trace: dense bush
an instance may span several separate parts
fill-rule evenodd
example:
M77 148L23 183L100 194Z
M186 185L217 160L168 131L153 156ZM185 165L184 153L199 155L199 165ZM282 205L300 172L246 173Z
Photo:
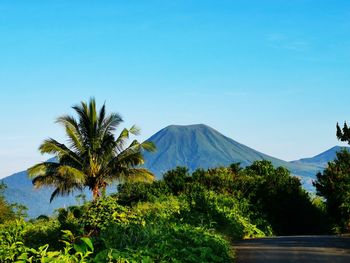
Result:
M309 195L301 186L299 179L290 175L289 171L283 167L274 168L270 162L264 161L257 161L242 171L239 188L243 189L242 193L248 199L252 206L252 210L256 210L259 215L263 215L272 226L275 233L279 235L312 234L318 234L327 232L327 222L324 220L325 216L322 210L313 204Z
M177 167L176 169L168 171L163 175L163 179L165 183L173 194L177 195L184 191L187 183L192 181L192 179L189 173L187 168L183 167Z
M68 262L87 262L94 249L91 240L88 238L80 238L77 240L70 231L63 231L62 240L61 242L64 244L63 249L59 251L49 251L49 245L45 244L37 248L29 247L25 245L23 241L28 227L28 224L23 221L17 220L16 221L10 222L5 225L0 225L0 261L5 263L10 262L28 263L37 262L59 262L63 263Z
M104 262L108 259L112 259L122 261L141 262L232 262L232 253L230 249L230 244L220 236L201 227L195 227L184 224L176 224L149 224L145 226L133 225L124 226L120 225L111 226L102 236L107 249L99 253L95 258L100 262Z
M138 262L142 261L147 262L195 262L199 259L203 262L232 262L232 253L229 243L219 235L203 227L185 224L178 219L186 204L184 200L174 197L161 201L140 203L131 208L121 207L115 198L109 197L86 205L82 209L88 212L75 219L85 228L86 234L92 234L91 239L74 237L70 231L66 231L58 237L56 229L61 223L57 220L38 220L29 223L19 222L10 227L4 225L0 233L2 253L0 261L5 262L15 260L24 260L21 262L47 262L51 261L64 262L85 262L89 261L104 262ZM55 233L50 238L57 238L56 242L65 238L69 234L69 241L62 242L61 249L50 251L51 246L45 243L47 235ZM93 254L93 248L91 240L97 244L97 251ZM72 220L70 210L63 219ZM91 229L96 230L91 233ZM65 214L61 211L60 215Z
M168 186L163 180L159 180L152 183L146 182L127 182L123 184L118 185L118 194L114 195L118 197L118 203L122 205L126 205L130 206L139 202L154 201L162 197L170 195L171 191Z
M53 219L45 220L40 219L26 224L25 230L23 232L23 241L26 246L37 249L45 244L49 244L49 250L54 250L63 248L63 243L57 241L62 239L63 234L61 230L62 228L61 224L59 223L57 219Z
M10 262L14 260L21 262L190 262L233 262L233 257L230 242L237 239L268 236L274 234L293 234L320 233L322 224L326 225L322 219L325 210L321 199L313 199L301 188L300 181L283 168L274 168L269 162L259 161L243 169L236 164L231 166L206 170L197 170L191 175L186 168L179 167L164 174L164 179L150 183L141 182L125 183L118 187L118 193L78 206L58 209L56 216L49 218L43 216L29 222L15 221L0 225L0 237L2 241L0 245L0 262Z

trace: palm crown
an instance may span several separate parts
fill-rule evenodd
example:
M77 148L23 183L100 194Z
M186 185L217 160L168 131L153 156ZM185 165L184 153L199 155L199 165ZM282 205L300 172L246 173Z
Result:
M144 163L142 151L154 151L155 147L153 143L149 142L140 143L136 140L132 141L130 145L125 147L130 135L138 135L140 130L134 125L129 129L123 129L119 136L115 138L114 133L121 122L123 121L120 115L114 113L107 115L105 105L97 112L95 100L91 99L88 104L84 102L78 105L72 107L78 115L77 119L70 115L60 116L56 122L64 126L69 143L67 146L51 138L46 140L40 145L39 149L42 154L46 153L53 154L57 157L58 162L46 162L40 163L28 169L29 176L33 179L32 181L35 186L39 188L45 185L54 186L55 189L51 196L50 202L58 195L66 195L77 189L81 190L87 186L92 191L94 200L101 195L101 189L105 189L106 185L116 180L153 180L154 177L152 173L146 169L138 167Z

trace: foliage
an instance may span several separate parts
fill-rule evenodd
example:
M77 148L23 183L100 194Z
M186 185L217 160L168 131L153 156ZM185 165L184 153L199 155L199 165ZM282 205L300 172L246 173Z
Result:
M317 179L314 183L318 195L324 197L326 200L326 209L331 220L334 228L339 230L340 232L349 231L350 229L350 159L350 154L348 151L344 150L337 153L337 158L333 161L328 163L328 167L321 173L316 174Z
M232 262L232 253L228 242L218 235L211 232L200 227L195 227L184 224L149 224L145 226L137 225L120 226L116 225L109 228L107 233L103 234L108 238L104 239L107 249L99 253L96 257L96 261L101 262L105 262L112 259L118 262Z
M223 193L233 195L233 186L236 175L230 168L218 167L220 168L211 168L206 171L202 169L197 169L192 175L193 181L205 187L205 189L219 193Z
M10 221L3 225L0 225L0 262L14 262L18 256L22 254L25 250L23 243L23 238L25 226L25 222L16 220L14 221Z
M189 201L190 209L184 212L184 220L194 225L200 225L215 229L219 232L232 239L238 239L250 237L261 237L272 234L269 224L265 221L265 232L258 229L251 220L248 214L243 215L241 207L242 208L244 201L239 201L233 197L228 195L215 193L215 192L206 190L202 187L197 185L190 190L192 191L183 196Z
M49 238L56 238L63 241L61 247L51 251L51 245L47 244L44 233L51 234L50 229L58 229L61 223L57 220L37 220L26 223L22 221L12 225L5 225L1 228L0 237L2 241L0 248L1 253L0 262L7 262L13 261L24 262L107 262L160 262L198 262L232 262L232 252L229 243L219 235L205 228L186 224L178 219L186 200L174 197L161 201L139 203L131 208L121 206L117 203L115 198L109 197L90 203L81 209L89 212L82 215L76 214L81 217L75 219L89 227L98 229L91 238L84 237L77 237L69 230L58 236L53 235ZM67 209L69 215L59 219L63 222L73 216L72 209ZM98 246L92 245L93 240Z
M58 220L54 219L44 220L40 219L32 222L28 222L23 232L23 241L26 246L37 249L45 244L49 244L49 250L61 249L63 245L61 242L56 242L62 238L62 233L61 231L62 227Z
M164 176L164 180L174 195L178 195L182 194L188 198L193 199L188 202L193 203L198 202L197 208L193 208L198 212L202 210L197 217L208 225L215 223L221 226L227 226L228 223L218 222L224 218L219 219L219 211L222 210L224 215L233 214L238 215L239 213L252 225L266 234L271 234L271 226L274 233L281 235L326 233L328 230L328 223L325 218L325 214L323 210L313 204L309 195L306 191L302 189L301 184L298 178L291 176L288 170L282 167L274 168L270 161L255 161L253 164L243 169L239 167L239 164L234 164L227 168L222 167L205 170L201 169L197 170L190 176L185 168L178 168L168 172ZM228 208L217 207L213 210L214 205L209 203L214 199L208 199L208 190L212 196L229 199L240 208L231 213L227 211ZM242 236L261 235L256 232L250 233L247 229ZM239 231L237 228L235 233L239 236ZM216 212L216 218L211 218ZM236 215L236 219L240 218ZM238 225L242 225L241 221Z
M182 192L183 192L185 188L185 184L191 180L191 178L187 168L185 167L177 167L176 169L168 171L163 175L163 179L167 186L168 186L172 193L177 195Z
M33 184L37 187L41 187L47 185L56 187L51 196L51 201L58 195L66 195L77 189L81 190L82 188L87 187L93 192L94 199L98 198L105 189L106 185L115 180L125 180L129 179L138 180L153 180L153 175L146 169L138 167L144 163L142 151L151 151L155 150L154 144L150 142L139 143L136 139L125 149L125 145L130 136L139 134L139 129L133 125L130 129L124 129L116 139L114 133L116 129L122 121L120 115L113 113L107 116L105 105L97 112L95 100L91 99L89 103L81 102L81 104L72 107L78 115L78 119L68 115L61 116L56 121L64 127L70 144L67 146L51 138L46 140L40 145L39 149L42 154L54 154L57 158L58 162L46 162L40 163L28 169L28 173L33 179Z
M5 189L6 189L6 185L2 182L0 185L0 224L4 222L13 218L14 216L14 212L11 207L7 202L5 199L3 194Z
M89 256L93 253L94 249L91 240L88 238L80 238L77 242L70 231L64 231L63 238L64 248L60 251L49 251L49 245L45 244L37 248L28 247L24 244L23 240L27 226L27 224L23 221L16 220L16 221L4 225L0 225L0 262L17 262L21 263L42 262L42 263L49 262L88 262Z
M126 182L122 184L118 185L118 191L117 195L119 204L126 205L130 206L139 202L154 201L164 196L171 195L171 192L167 184L163 180L159 180L151 183L147 182Z
M105 197L107 198L102 198L93 202L89 204L84 208L85 212L83 216L81 217L80 221L85 230L86 231L94 233L104 229L108 227L112 223L128 223L131 218L135 220L139 220L135 214L131 213L130 209L124 206L118 204L115 198L109 197Z
M269 236L273 234L300 234L321 233L326 230L320 226L328 224L323 219L325 211L324 204L319 198L312 198L302 189L298 179L291 176L285 168L274 168L270 162L258 161L243 169L237 164L205 170L200 169L190 174L186 168L179 167L164 174L163 180L151 182L126 182L118 186L118 192L110 196L105 196L90 202L84 201L82 205L58 209L55 218L42 217L28 222L19 221L7 223L0 227L0 238L5 240L0 246L0 262L12 260L22 262L233 262L233 257L230 242L237 239Z
M344 142L348 142L346 143L350 144L350 129L345 121L344 124L343 128L340 127L338 123L337 122L336 129L336 135L339 141L340 140Z
M308 193L302 189L299 179L291 176L288 170L282 167L274 168L270 162L264 161L255 161L252 165L247 167L243 172L242 177L249 177L244 183L241 179L240 184L244 184L244 190L242 191L259 215L263 215L272 226L275 233L279 235L312 234L322 233L327 231L327 223L323 220L324 216L321 210L314 206Z

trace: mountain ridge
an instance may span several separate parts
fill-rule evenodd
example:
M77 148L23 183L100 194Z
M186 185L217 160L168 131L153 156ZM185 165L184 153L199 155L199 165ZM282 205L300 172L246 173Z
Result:
M335 146L323 152L312 157L299 159L300 160L291 161L291 163L296 163L311 164L316 166L325 168L326 167L328 162L335 159L336 155L336 153L344 149L349 151L350 153L350 147L346 146Z

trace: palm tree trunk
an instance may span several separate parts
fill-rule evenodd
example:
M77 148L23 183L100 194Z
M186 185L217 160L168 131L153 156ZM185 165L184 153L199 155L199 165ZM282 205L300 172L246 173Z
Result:
M96 184L92 190L93 196L93 200L97 200L100 196L99 188L98 185L97 186Z

